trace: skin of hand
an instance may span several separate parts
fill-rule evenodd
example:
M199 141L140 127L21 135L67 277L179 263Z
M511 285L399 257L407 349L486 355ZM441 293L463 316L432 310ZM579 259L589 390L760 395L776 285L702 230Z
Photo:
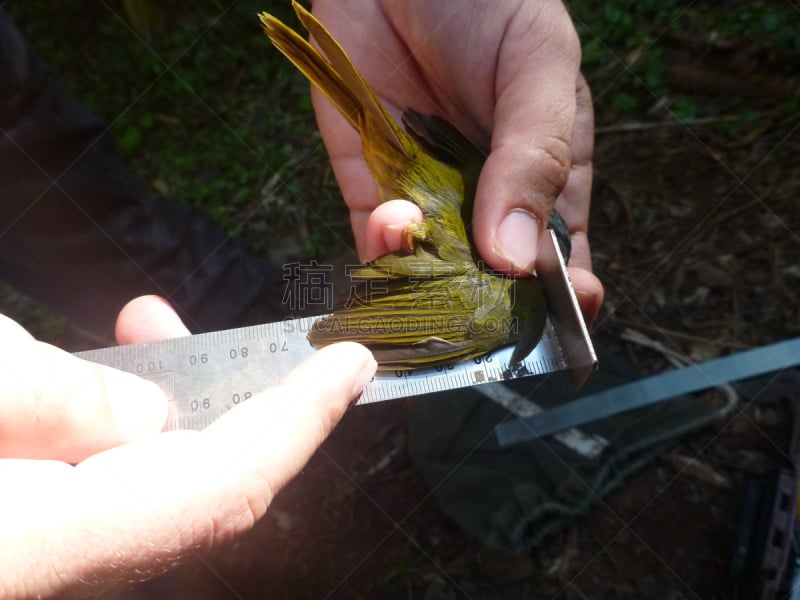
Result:
M152 577L204 548L245 532L264 514L276 492L301 469L375 372L375 361L364 347L351 343L338 344L319 351L285 377L280 383L231 410L205 430L160 432L167 415L167 401L158 387L135 376L81 360L56 348L36 341L14 321L0 315L0 478L4 488L0 500L0 597L93 597L111 587ZM133 300L121 313L116 328L119 341L129 343L182 335L189 333L166 302L153 296Z
M532 272L539 240L552 208L556 205L570 228L572 243L570 275L587 322L593 321L602 305L603 286L591 272L591 257L587 233L591 188L593 144L593 112L590 91L580 72L580 44L568 13L560 0L473 0L452 3L423 0L314 0L313 11L339 41L395 119L409 106L424 114L437 114L451 122L478 146L489 151L479 180L472 222L472 234L480 254L489 266L507 273ZM333 169L350 211L357 247L363 261L400 248L401 225L423 219L418 208L409 202L390 202L379 206L375 187L365 162L359 136L315 88L311 95L320 131L331 158Z

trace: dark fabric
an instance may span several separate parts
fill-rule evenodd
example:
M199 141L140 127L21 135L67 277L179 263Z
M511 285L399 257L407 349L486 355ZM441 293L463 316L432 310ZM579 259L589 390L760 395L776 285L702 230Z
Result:
M228 236L205 215L189 207L158 201L149 195L118 154L104 124L56 87L45 65L0 8L0 220L0 277L30 296L54 308L89 330L106 335L111 331L118 310L133 296L150 293L161 294L177 306L194 331L214 330L254 320L276 319L286 314L280 302L283 288L281 271L250 255L242 244Z
M586 457L551 437L504 448L498 446L494 433L496 425L514 416L503 407L478 392L479 388L467 388L415 400L409 415L409 448L411 456L443 510L468 533L490 547L522 554L531 552L548 536L562 529L577 516L584 514L628 475L645 465L681 436L726 414L727 407L714 406L701 397L684 397L615 416L582 427L581 431L588 439L597 436L609 443L599 456ZM566 373L561 372L538 378L527 378L497 385L506 385L545 409L576 397ZM638 378L634 370L608 353L598 350L600 369L580 393L588 395Z

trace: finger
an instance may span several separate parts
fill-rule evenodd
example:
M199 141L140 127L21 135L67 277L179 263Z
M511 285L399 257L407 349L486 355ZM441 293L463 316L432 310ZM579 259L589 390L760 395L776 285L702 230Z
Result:
M604 289L600 281L592 272L582 268L570 267L568 269L570 279L585 321L591 330L597 320L602 304L604 297Z
M571 160L571 145L576 107L575 86L580 60L580 46L572 24L561 2L522 4L528 13L519 12L510 24L498 57L497 96L491 151L479 178L473 220L476 247L489 265L501 271L530 273L534 267L538 240L544 229L556 199L566 184ZM538 36L531 35L532 30L542 34Z
M0 510L0 529L5 533L0 555L0 589L6 590L4 576L30 594L33 587L24 587L29 573L45 583L45 592L60 591L83 582L106 586L118 578L124 581L144 578L211 544L221 542L250 528L264 513L274 494L302 467L374 373L376 365L369 351L355 343L343 343L322 349L286 377L282 383L235 407L203 432L173 431L98 454L65 473L52 463L29 465L41 473L28 488L15 484L31 477L34 471L23 472L19 465L9 465L2 480L20 497L14 512ZM54 530L68 537L70 544L52 544ZM0 505L14 503L14 498L4 493ZM20 525L21 514L27 521Z
M372 260L387 253L399 250L405 247L403 239L405 225L412 223L418 223L423 221L423 214L418 206L406 200L391 200L378 206L370 215L365 230L365 238L364 253L361 257L364 261Z
M570 277L584 317L590 328L596 323L604 297L604 289L599 279L592 274L592 264L588 233L589 210L591 201L592 165L594 146L594 116L590 89L583 76L579 74L576 89L576 118L573 139L573 159L568 181L557 203L559 210L569 226L572 240L572 252L569 263Z
M133 344L189 335L190 333L169 303L163 298L153 295L139 297L132 300L125 305L118 316L115 329L116 340L120 344Z
M81 360L54 347L35 340L16 323L0 315L0 380L3 384L0 393L0 457L16 457L60 460L73 463L102 450L160 431L167 417L167 401L162 391L156 385L129 374Z
M570 265L591 271L592 267L588 241L588 227L592 180L592 167L594 144L594 116L590 89L583 76L579 75L576 88L576 116L572 147L572 162L567 183L556 205L569 227L576 249L570 259Z
M337 183L350 210L351 223L357 252L362 259L366 254L365 226L369 216L378 203L376 187L362 154L360 138L326 99L322 98L314 103L318 124L330 157L331 164ZM316 98L319 94L312 90L312 98Z
M366 245L366 239L367 223L373 210L350 210L350 217L351 225L354 236L356 247L356 251L361 261L366 262L368 255Z

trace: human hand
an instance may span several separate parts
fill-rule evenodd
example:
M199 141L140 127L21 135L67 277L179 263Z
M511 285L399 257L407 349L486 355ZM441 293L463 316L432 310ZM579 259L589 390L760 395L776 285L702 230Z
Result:
M603 287L591 271L591 257L587 234L591 186L591 165L593 149L593 115L590 92L580 72L580 44L567 11L559 0L444 3L421 0L315 0L312 11L344 46L359 71L376 90L385 106L398 121L401 111L410 106L422 114L438 114L452 123L480 148L490 149L479 180L471 230L477 248L488 265L504 272L531 271L535 263L537 244L555 204L568 224L572 239L571 278L587 321L594 319L602 303ZM363 157L360 137L316 89L311 92L319 126L345 199L349 207L358 250L364 261L401 247L399 228L386 226L422 220L419 210L408 202L390 202L379 207L375 188Z
M276 492L302 468L373 374L376 364L365 348L350 342L321 349L277 384L231 410L203 431L173 431L159 434L167 414L167 401L158 387L135 376L84 361L34 339L16 323L0 315L0 480L4 484L0 502L0 597L95 594L119 583L127 583L156 575L198 551L248 530L263 515ZM128 343L188 334L168 304L152 296L134 300L122 312L116 329L119 341Z

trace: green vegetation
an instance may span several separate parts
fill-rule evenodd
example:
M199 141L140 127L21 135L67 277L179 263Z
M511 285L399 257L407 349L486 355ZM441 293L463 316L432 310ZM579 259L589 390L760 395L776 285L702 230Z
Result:
M255 251L265 250L264 233L272 236L292 235L297 228L314 231L306 241L307 251L330 251L344 239L350 241L349 225L338 192L328 172L327 158L313 117L307 81L273 49L261 31L256 13L267 9L290 21L294 17L288 3L275 1L209 2L200 3L176 2L164 6L144 0L130 0L123 7L113 3L87 3L67 19L44 18L50 11L48 3L35 1L7 8L52 68L55 78L77 99L108 122L121 152L154 192L169 201L190 203L204 210L229 231L242 237ZM314 223L298 223L298 218L307 218Z
M796 76L800 67L800 38L797 34L798 11L788 3L738 1L721 4L706 0L689 3L677 0L621 0L599 3L588 0L566 0L582 41L584 70L592 86L598 111L615 116L652 114L667 108L678 119L726 113L741 113L742 118L752 117L753 110L770 106L776 93L768 94L760 102L752 90L771 83L762 72L748 71L748 65L767 62L773 75ZM714 90L709 81L738 75L745 74L745 80L738 83L752 88L744 96L735 94L698 94L691 86ZM675 64L702 71L706 82L691 81L692 71L679 71ZM789 96L779 99L783 110L797 110L797 99Z

